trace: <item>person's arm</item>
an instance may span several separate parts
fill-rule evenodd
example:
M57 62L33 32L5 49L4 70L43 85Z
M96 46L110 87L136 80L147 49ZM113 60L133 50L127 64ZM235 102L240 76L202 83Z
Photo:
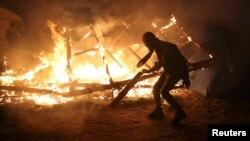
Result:
M155 62L154 66L150 69L149 70L145 69L142 70L143 73L149 73L154 72L160 70L160 69L162 66L159 62Z

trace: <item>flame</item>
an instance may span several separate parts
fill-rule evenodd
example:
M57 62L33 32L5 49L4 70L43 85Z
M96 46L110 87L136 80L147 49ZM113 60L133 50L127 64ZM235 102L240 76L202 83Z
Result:
M53 70L54 71L51 71L52 74L50 75L52 79L56 81L57 82L68 82L68 79L67 74L65 70L66 70L67 61L65 58L66 55L67 57L66 46L65 48L66 43L65 38L60 34L56 31L56 26L53 22L49 21L47 21L47 23L52 33L52 39L53 39L55 44L54 53L49 56L49 65L52 66Z
M0 77L3 84L12 85L14 81L19 80L26 80L31 83L31 87L51 89L64 92L69 90L61 89L57 86L63 83L69 83L68 75L66 70L67 68L67 47L66 40L63 34L65 31L64 27L62 32L57 30L57 25L51 21L47 21L47 24L50 29L52 33L52 38L55 44L54 49L52 53L46 55L41 53L39 57L40 63L31 70L21 75L13 77L14 71L12 70L5 71L7 75ZM120 80L120 79L125 80L131 78L134 74L130 72L129 68L121 68L115 61L109 62L106 59L106 50L103 45L99 41L94 48L97 49L99 55L98 59L102 60L102 65L97 65L94 63L86 61L79 63L75 63L74 67L72 70L72 76L73 80L78 80L78 82L90 82L109 83L107 73L104 66L108 64L110 74L112 78ZM21 96L17 96L16 98L8 98L4 100L5 103L11 103L15 101L23 102L26 100L30 100L39 105L45 105L49 106L64 103L75 99L71 97L67 98L62 96L57 95L45 94L43 95L27 93L22 93ZM50 86L42 85L34 85L35 80L34 80L37 73L42 70L47 68L50 67L48 75L43 77L46 78L43 83L51 83L54 84ZM146 92L150 94L151 89L147 87L147 90L143 88L137 88L129 91L128 97L139 96L143 96ZM112 54L120 61L121 56L125 56L124 52L120 50ZM15 97L18 92L7 92L7 96L11 97L11 96ZM87 38L90 36L91 32L87 32L83 38ZM97 55L97 52L91 52L90 55ZM102 95L99 99L103 99ZM102 36L101 33L97 35ZM137 43L136 46L140 46ZM2 98L0 100L3 101Z
M129 28L129 26L126 22L122 21L123 26L127 29Z
M67 98L60 96L43 95L30 95L32 96L27 96L28 101L29 100L33 100L36 104L41 105L51 106L52 105L65 103L73 100L72 96L71 98Z
M169 24L166 25L160 28L160 32L161 31L169 28L175 24L176 24L176 20L177 21L175 17L174 16L173 14L170 20Z
M47 21L47 24L50 29L52 33L52 38L55 44L53 52L49 54L45 55L42 52L39 57L41 63L36 66L31 70L19 76L13 77L14 71L10 70L6 71L7 76L0 76L2 84L11 85L14 81L19 80L26 80L29 82L33 82L36 75L39 71L49 67L51 67L48 76L44 76L44 83L50 83L55 84L51 86L39 85L32 85L32 87L51 89L64 92L66 89L61 89L57 86L62 83L69 83L69 78L67 72L67 47L66 40L64 34L67 31L63 27L61 32L57 30L57 25L51 21ZM110 73L111 73L113 78L123 79L127 77L130 73L128 69L120 67L114 62L107 64L107 60L105 58L105 54L106 50L101 43L97 43L94 48L98 49L99 59L102 59L103 65L97 65L93 63L88 62L88 60L80 63L76 63L73 68L72 73L73 80L77 80L80 82L91 82L108 83L108 77L104 65L108 65ZM14 101L18 99L21 102L27 100L31 100L35 103L39 105L51 105L68 102L73 100L73 98L67 98L60 96L56 96L49 94L42 95L34 94L23 94L19 97L14 100ZM14 99L8 98L4 100L7 104L13 102ZM114 55L119 58L122 54L120 50ZM87 38L90 36L91 32L87 32L83 38ZM15 92L7 93L8 96L15 96L16 94ZM90 56L91 55L96 55L96 52L91 52ZM99 32L98 36L102 36Z
M47 54L41 53L39 57L40 63L31 70L25 73L20 75L14 76L15 72L14 70L9 70L5 72L6 74L0 77L1 83L5 85L13 85L14 81L19 80L26 80L31 83L30 86L38 88L43 88L51 90L56 90L62 92L68 92L68 89L62 89L58 86L63 83L70 83L70 80L85 83L85 82L92 83L98 82L99 83L111 83L108 81L111 76L115 80L122 80L131 79L135 72L131 71L130 68L123 67L123 68L119 66L116 61L123 62L123 58L128 59L125 54L122 50L116 51L113 50L112 53L117 60L108 59L107 54L110 48L106 47L102 43L104 40L102 33L103 32L97 31L96 35L98 39L93 51L88 52L85 54L95 58L95 61L102 63L96 63L92 61L88 60L84 60L79 62L74 61L73 54L70 64L73 64L72 67L71 77L67 71L68 60L67 56L71 55L67 50L67 39L65 34L67 33L67 28L63 27L60 32L58 30L58 26L51 21L47 20L47 24L50 29L52 34L51 38L53 39L54 43L54 49L52 53ZM73 96L68 98L62 96L50 94L39 95L37 94L23 93L22 91L22 96L18 98L21 101L30 100L39 105L52 105L56 104L65 103L74 100ZM154 79L147 80L140 82L136 85L134 89L130 90L127 96L130 97L151 97L152 89L152 85L158 78L152 78ZM35 84L36 78L37 73L47 68L49 68L47 72L43 77L42 83L44 84L40 85ZM159 31L162 31L176 24L176 19L172 14L172 18L170 19L168 24L160 28ZM95 31L90 31L83 34L82 39L86 40ZM6 95L11 96L16 96L16 92L7 92ZM141 44L135 44L131 47L138 49L141 47ZM12 102L11 98L8 98L3 101L11 103ZM122 24L127 28L129 28L129 25L123 21ZM156 23L153 22L152 25L155 29L158 27ZM117 90L113 90L114 95L117 95L119 91ZM107 73L106 66L108 66L110 76L109 77ZM45 84L45 83L49 83L54 84L49 86ZM188 39L190 41L193 39L189 36ZM144 85L148 87L138 87ZM103 99L102 95L99 99ZM0 98L0 102L4 99Z
M31 81L34 77L37 72L45 68L49 65L47 61L46 62L45 58L39 57L39 58L42 63L34 68L35 69L31 70L28 72L18 77L16 77L16 80L25 80L23 79Z

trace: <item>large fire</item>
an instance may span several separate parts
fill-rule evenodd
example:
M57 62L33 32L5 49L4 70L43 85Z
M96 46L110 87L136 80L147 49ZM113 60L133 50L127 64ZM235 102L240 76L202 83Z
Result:
M84 53L89 59L79 61L73 52L79 52L79 50L74 48L67 33L71 29L64 27L58 31L57 26L51 21L47 21L47 24L50 29L55 46L53 52L48 54L41 52L39 56L40 64L38 64L31 70L23 74L15 75L15 70L7 70L0 78L2 85L13 86L17 85L17 81L21 83L17 86L23 86L51 90L53 93L42 93L16 92L5 90L1 92L6 94L0 98L0 103L19 103L27 100L31 100L37 104L42 105L51 105L63 103L74 100L74 94L70 97L64 97L64 94L60 95L57 93L70 92L70 84L76 83L93 83L108 84L112 81L131 79L139 70L134 68L134 65L138 62L130 62L130 66L127 66L125 62L127 57L123 50L112 50L112 46L106 47L103 43L102 35L95 31L91 24L91 31L86 32L83 36L83 40L90 38L91 34L95 34L95 46ZM132 97L136 96L141 97L147 97L151 96L151 87L156 78L139 82L137 87L129 91L127 96ZM158 28L158 33L164 33L166 29L176 24L176 20L174 16L170 19L170 23L159 28L157 24L153 22L152 25L155 29ZM45 71L42 77L37 77L44 69ZM118 94L118 90L113 90L114 95ZM69 84L67 87L60 87L64 84ZM82 89L85 87L75 87L75 89ZM142 46L137 43L131 46ZM191 41L191 37L187 36L187 40ZM140 87L140 85L146 85L149 87ZM126 23L126 29L130 27Z

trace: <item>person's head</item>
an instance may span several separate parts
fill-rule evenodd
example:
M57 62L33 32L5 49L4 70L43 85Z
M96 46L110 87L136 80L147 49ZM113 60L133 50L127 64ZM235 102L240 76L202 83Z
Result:
M149 32L145 32L142 37L142 40L144 44L150 51L154 49L154 44L157 40L157 38L153 33L148 31Z

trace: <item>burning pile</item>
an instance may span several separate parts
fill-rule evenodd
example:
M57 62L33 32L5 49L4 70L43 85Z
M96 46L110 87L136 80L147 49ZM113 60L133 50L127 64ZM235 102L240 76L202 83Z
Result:
M94 25L86 25L85 32L79 41L72 41L71 33L72 29L65 27L60 27L51 21L47 21L47 24L50 29L55 46L53 52L46 54L42 51L38 57L40 63L35 66L29 71L22 73L18 73L14 70L8 70L0 77L1 83L0 89L1 87L0 104L11 103L19 103L31 100L40 105L50 105L63 103L74 100L74 97L79 95L86 94L98 91L112 90L114 97L123 88L138 71L134 66L143 54L147 53L140 43L125 44L121 37L111 38L113 37L105 37L98 26ZM195 41L181 28L177 26L175 17L173 16L167 25L159 26L157 25L157 21L152 23L152 28L157 34L159 38L167 39L172 42L177 44L181 48L194 41L196 48L201 46ZM152 84L156 81L155 76L159 74L149 74L138 79L139 83L134 87L135 89L130 90L127 96L134 96L135 94L141 97L144 96L150 96ZM121 35L125 34L129 36L129 25L123 21L122 24L124 33L121 33ZM177 31L178 35L172 36L168 36L174 34L165 34L173 29ZM144 66L150 68L154 62L150 62ZM191 70L201 68L199 65L195 68L191 68Z

